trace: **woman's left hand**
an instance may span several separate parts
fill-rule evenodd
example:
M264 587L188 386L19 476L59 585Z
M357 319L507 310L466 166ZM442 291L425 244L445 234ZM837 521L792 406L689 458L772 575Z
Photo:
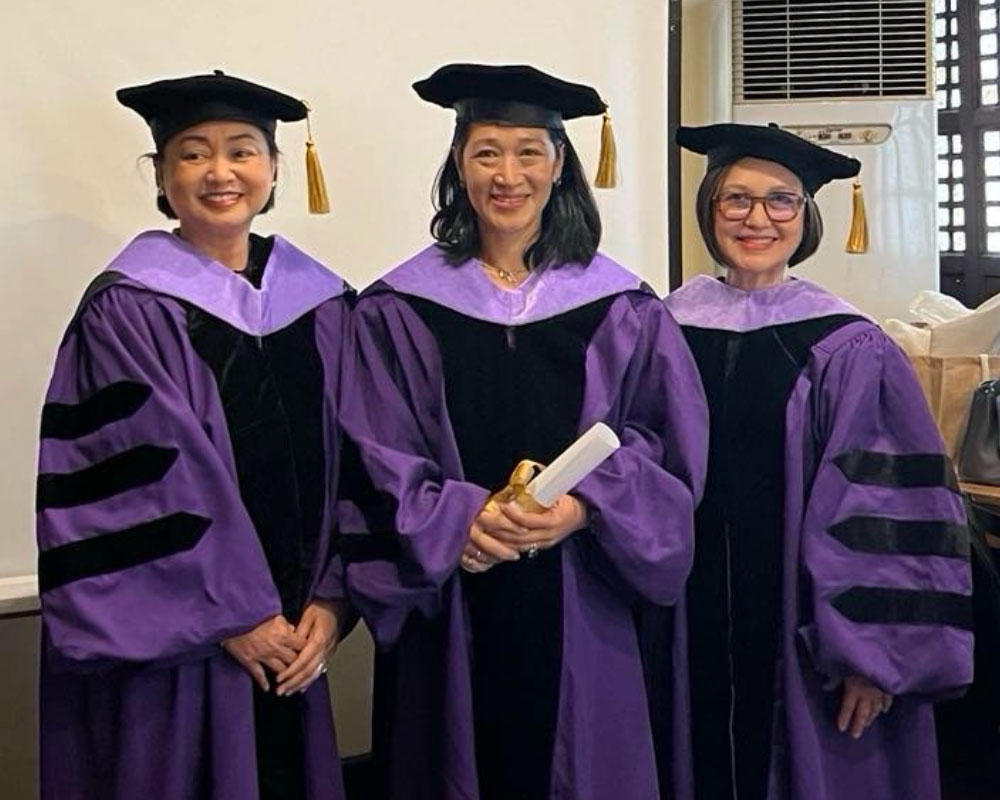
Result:
M342 600L325 600L315 599L305 607L295 632L305 639L306 643L296 659L284 671L277 675L277 695L284 696L299 691L303 691L325 672L325 659L336 649L347 612L347 603Z
M539 512L527 511L515 503L506 503L498 506L507 523L487 532L504 543L517 548L521 552L531 554L536 551L551 548L575 532L585 527L587 523L587 509L584 503L574 496L566 494L560 497L552 507Z
M852 737L857 740L880 714L888 711L892 703L892 696L884 692L865 678L855 675L845 678L843 686L843 698L837 721L838 730L843 733L849 729Z

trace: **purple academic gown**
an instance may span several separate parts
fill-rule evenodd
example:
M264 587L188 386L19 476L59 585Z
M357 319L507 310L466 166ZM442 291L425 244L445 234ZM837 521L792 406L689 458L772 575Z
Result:
M633 607L640 602L671 604L680 597L692 558L693 511L700 494L705 466L707 413L694 364L675 321L637 277L599 253L588 266L572 264L537 271L516 289L498 289L474 260L451 267L434 245L393 270L360 297L354 313L355 359L343 406L345 432L356 444L376 496L389 497L388 510L342 526L349 594L393 664L389 677L378 683L390 729L381 751L393 799L470 800L517 791L550 798L652 800L659 797ZM590 509L589 527L535 559L497 565L481 576L460 572L460 558L472 521L520 457L548 461L597 420L615 429L624 445L574 490ZM524 790L512 774L533 770L545 783ZM477 715L488 713L495 728L485 729Z
M218 644L282 611L282 605L262 545L240 493L232 440L216 377L192 346L191 312L212 316L219 328L256 337L257 347L265 347L269 336L311 317L322 370L322 431L327 487L336 485L340 448L333 420L346 313L344 282L286 241L275 236L260 290L167 232L144 232L129 244L92 285L60 346L42 420L37 528L44 646L41 677L41 797L87 800L254 800L258 793L251 677ZM306 795L310 800L339 800L343 793L326 681L319 680L301 697ZM341 583L330 556L333 496L322 501L322 524L306 589L309 597L342 597Z
M971 681L972 657L969 551L963 508L948 458L906 357L878 327L841 300L808 281L790 280L774 288L745 292L701 276L670 295L665 303L682 327L702 373L712 420L708 480L696 524L696 557L684 605L679 605L674 655L675 683L673 778L676 797L814 800L930 800L940 797L931 699L952 694ZM858 741L835 730L843 677L861 675L896 699Z

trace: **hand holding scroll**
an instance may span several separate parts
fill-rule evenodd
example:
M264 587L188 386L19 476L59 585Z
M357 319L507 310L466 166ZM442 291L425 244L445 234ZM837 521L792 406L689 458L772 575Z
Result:
M492 504L483 509L470 529L469 537L463 552L461 562L462 568L469 572L483 572L501 561L516 561L519 557L518 550L503 543L491 532L495 530L494 523L499 519L503 519L503 515Z
M471 526L469 538L461 558L461 567L470 572L483 572L501 561L517 560L521 552L532 558L541 550L553 547L574 532L586 526L587 510L582 502L567 493L621 445L613 430L602 423L596 423L546 468L528 461L522 461L515 469L507 486L493 496Z
M469 572L483 572L501 561L516 561L522 554L530 558L539 551L552 547L586 525L587 513L583 502L570 495L562 495L552 507L538 511L526 511L514 502L488 507L482 511L470 531L470 538L463 554L463 567Z
M506 521L500 532L493 534L504 544L516 547L521 552L530 555L535 552L553 547L575 532L585 527L587 522L587 509L583 502L571 495L565 494L557 499L554 505L541 511L528 511L513 503L504 504L499 507ZM518 532L513 535L508 533L512 528Z

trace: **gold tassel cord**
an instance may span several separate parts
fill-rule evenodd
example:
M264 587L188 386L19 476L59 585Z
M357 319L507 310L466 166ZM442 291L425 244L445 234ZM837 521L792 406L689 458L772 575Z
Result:
M852 222L846 245L846 252L852 254L862 254L867 252L869 245L869 236L863 190L860 181L856 180L853 185L852 208Z
M312 136L310 120L307 113L306 119L307 129L306 154L306 170L309 212L315 214L325 214L330 212L330 205L326 186L319 157Z
M617 149L611 119L609 113L605 112L602 125L600 150L598 168L594 183L596 188L613 188L617 186Z

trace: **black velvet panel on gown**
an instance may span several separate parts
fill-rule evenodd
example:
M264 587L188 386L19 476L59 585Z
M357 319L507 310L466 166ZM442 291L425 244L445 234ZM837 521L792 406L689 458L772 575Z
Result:
M765 800L771 754L778 652L782 613L781 585L784 538L785 448L785 415L790 395L813 347L822 338L857 317L840 315L786 324L743 333L687 327L683 330L701 373L710 411L710 445L706 491L696 515L695 560L687 591L692 726L696 796L700 800L724 800L738 796L739 800Z
M194 349L209 366L217 383L233 448L241 496L257 531L287 619L294 625L301 614L316 567L317 548L326 494L323 440L323 367L316 347L313 312L307 313L285 328L262 337L246 334L191 304L187 308L188 329ZM254 686L255 732L261 800L304 798L302 715L302 697L282 698ZM250 259L243 276L259 288L274 240L251 236Z
M447 405L466 479L494 491L504 486L515 463L526 458L547 464L577 437L583 397L586 349L614 298L605 298L544 321L513 327L476 320L434 303L412 297L408 301L435 337L442 355ZM562 641L561 547L556 546L533 559L497 565L484 574L463 574L463 588L470 616L476 754L482 800L547 800L559 694Z

